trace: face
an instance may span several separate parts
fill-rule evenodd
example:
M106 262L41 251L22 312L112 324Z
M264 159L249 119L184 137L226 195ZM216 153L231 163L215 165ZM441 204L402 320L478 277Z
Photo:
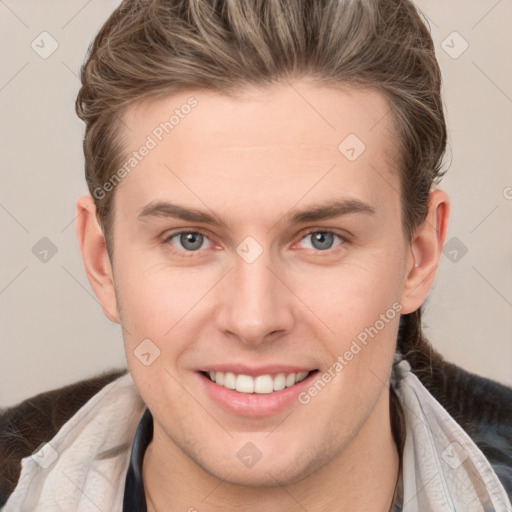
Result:
M402 233L398 175L387 158L394 146L387 101L377 91L329 89L304 81L246 92L236 99L205 91L189 91L132 106L125 114L127 153L139 152L115 190L113 276L128 365L138 390L154 416L155 443L218 478L246 485L293 483L332 463L366 432L377 431L388 420L388 380L394 352L405 277L411 259ZM175 109L174 126L164 125Z

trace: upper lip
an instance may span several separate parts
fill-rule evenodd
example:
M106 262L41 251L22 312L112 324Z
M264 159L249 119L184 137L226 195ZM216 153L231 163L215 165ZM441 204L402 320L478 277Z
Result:
M310 372L316 369L314 366L304 366L284 364L272 364L256 367L243 364L229 364L225 363L223 364L213 364L201 368L200 371L209 372L215 372L219 371L225 373L230 372L239 375L241 374L255 377L256 376L281 373L288 374L293 373Z

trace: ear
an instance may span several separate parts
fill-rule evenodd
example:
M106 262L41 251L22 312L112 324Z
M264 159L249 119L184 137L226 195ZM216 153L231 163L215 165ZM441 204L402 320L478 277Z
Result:
M435 277L447 231L450 208L449 196L443 190L435 190L429 195L427 216L422 224L416 230L410 243L407 259L407 272L402 292L401 303L403 307L401 313L406 314L417 310L425 300L432 287Z
M76 205L76 232L87 276L90 284L102 307L104 313L111 321L119 323L119 317L114 285L113 271L106 247L104 235L100 225L97 220L96 208L92 197L89 195L78 198Z

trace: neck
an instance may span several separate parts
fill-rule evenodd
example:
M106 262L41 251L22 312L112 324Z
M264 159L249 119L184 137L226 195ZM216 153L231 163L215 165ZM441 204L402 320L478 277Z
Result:
M389 392L386 388L365 423L350 442L330 461L307 477L297 482L284 486L277 483L271 487L251 487L229 483L229 476L224 480L220 480L196 465L176 446L171 451L165 445L171 441L156 427L153 439L146 452L143 462L143 476L148 512L174 511L213 512L220 510L227 512L239 511L242 503L244 511L253 512L276 510L287 512L318 512L328 510L349 510L353 512L365 512L369 510L388 512L391 506L399 472L399 455L391 430L389 410Z

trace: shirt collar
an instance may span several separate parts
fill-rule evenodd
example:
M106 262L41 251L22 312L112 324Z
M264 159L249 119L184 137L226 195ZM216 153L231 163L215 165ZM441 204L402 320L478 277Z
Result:
M142 474L142 464L144 455L147 448L153 437L153 419L149 409L146 409L138 425L132 447L130 461L125 481L125 486L122 512L146 512L147 510Z

